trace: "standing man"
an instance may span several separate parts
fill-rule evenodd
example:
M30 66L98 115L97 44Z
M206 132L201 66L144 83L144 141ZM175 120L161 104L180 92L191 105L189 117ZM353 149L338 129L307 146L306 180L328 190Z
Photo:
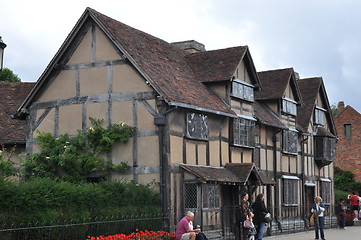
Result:
M344 205L344 199L342 198L340 198L340 202L338 207L339 209L340 223L340 227L341 229L345 229L346 231L345 222L346 212L347 206Z
M359 197L354 193L356 192L352 192L352 196L348 195L348 199L346 199L350 201L351 209L352 210L354 211L354 217L353 221L358 221L359 207Z
M176 240L195 240L196 238L196 233L198 233L202 230L198 229L194 229L193 231L193 224L192 222L194 218L194 213L190 211L188 211L185 217L183 217L180 221L177 226L176 235Z

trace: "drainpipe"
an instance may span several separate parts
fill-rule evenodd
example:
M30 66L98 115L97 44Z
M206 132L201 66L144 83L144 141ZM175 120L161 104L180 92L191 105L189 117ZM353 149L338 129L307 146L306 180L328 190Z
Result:
M280 209L279 202L280 204L279 195L279 186L277 178L277 142L281 141L280 140L278 136L276 136L278 133L282 131L283 130L274 130L272 138L273 144L273 156L274 162L273 160L274 168L274 179L276 183L275 186L275 199L274 210L275 210L274 214L275 220L279 227L280 229L279 217L280 213Z
M305 187L305 149L304 144L308 139L309 134L302 134L302 136L306 136L307 137L302 140L301 141L301 173L302 195L302 200L301 204L302 208L302 212L301 216L305 224L307 224L308 220L306 216L307 216L306 212L306 208L305 203L306 205Z

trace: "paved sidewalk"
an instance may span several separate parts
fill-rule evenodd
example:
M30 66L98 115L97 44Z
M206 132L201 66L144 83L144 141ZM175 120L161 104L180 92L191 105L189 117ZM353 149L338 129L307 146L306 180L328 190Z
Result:
M361 227L359 226L350 226L352 227L347 227L347 230L343 230L336 228L329 229L325 229L325 239L328 240L333 240L354 239L361 239ZM264 240L274 240L272 239L279 240L313 240L315 236L315 232L313 230L311 231L303 232L299 233L284 235L279 235L267 237L264 237Z

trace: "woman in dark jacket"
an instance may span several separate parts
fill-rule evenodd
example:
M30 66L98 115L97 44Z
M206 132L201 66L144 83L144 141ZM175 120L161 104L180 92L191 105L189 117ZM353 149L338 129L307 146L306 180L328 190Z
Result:
M266 223L265 216L268 211L265 205L264 200L264 195L261 193L257 195L256 200L252 205L254 216L253 221L256 226L257 232L257 238L258 240L262 240L263 238L263 234L265 227Z
M246 219L252 220L253 214L250 210L250 205L248 201L249 197L248 193L245 192L241 194L240 213L240 220L242 231L242 239L247 239L247 237L249 229L245 227L244 226L243 224Z

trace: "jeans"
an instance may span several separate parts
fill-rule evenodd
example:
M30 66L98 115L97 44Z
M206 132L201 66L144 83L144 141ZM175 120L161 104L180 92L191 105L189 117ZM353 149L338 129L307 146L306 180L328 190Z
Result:
M341 213L339 214L340 218L340 228L344 228L345 226L345 213Z
M319 239L319 231L321 235L321 239L324 239L324 217L318 217L318 221L315 221L315 238L318 239Z
M263 239L263 235L266 224L267 223L260 223L257 227L257 238L258 240L262 240Z

